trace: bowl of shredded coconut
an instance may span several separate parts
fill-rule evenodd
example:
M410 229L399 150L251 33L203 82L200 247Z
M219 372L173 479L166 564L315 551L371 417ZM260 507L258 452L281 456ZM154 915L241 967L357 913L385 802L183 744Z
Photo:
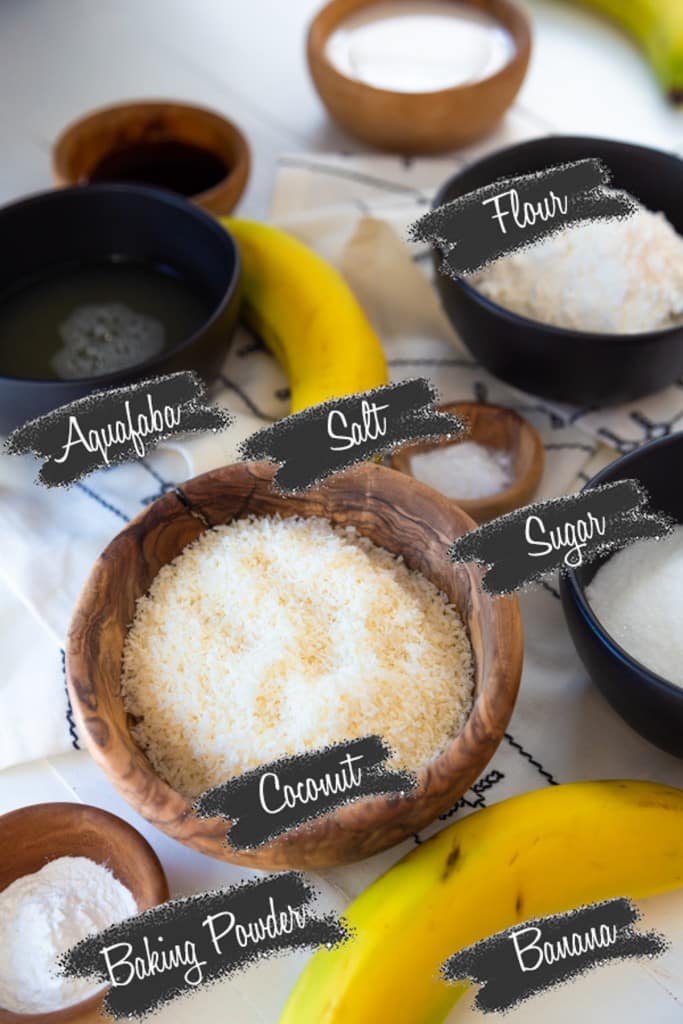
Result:
M98 808L76 803L44 803L21 808L0 817L3 845L0 862L0 1024L59 1024L90 1020L104 997L105 989L96 979L65 976L60 970L60 957L82 940L168 899L168 885L157 856L143 837L126 822Z
M600 158L611 173L610 187L628 194L634 202L634 214L621 220L586 222L564 228L535 245L501 257L467 277L436 276L436 285L450 320L475 358L500 378L530 393L577 405L606 405L631 400L657 391L676 381L683 372L683 207L679 199L683 188L683 160L676 155L626 143L590 138L549 136L506 149L475 163L446 182L434 202L437 206L496 181L587 158Z
M521 671L522 635L516 599L488 597L481 588L481 569L450 562L448 545L475 523L451 501L405 474L373 464L356 467L300 494L283 496L272 488L273 465L237 463L197 478L154 502L109 545L93 569L72 620L67 647L68 684L77 722L95 759L132 807L169 835L217 858L259 868L316 868L366 857L416 832L452 806L483 769L502 738L515 701ZM362 798L258 847L241 850L226 843L229 821L194 814L194 801L208 790L276 761L373 735L380 736L391 750L390 767L415 773L418 785L413 792Z
M560 585L565 616L577 650L590 677L625 721L645 738L670 753L683 758L683 633L680 628L683 615L683 493L680 482L680 468L683 463L683 434L679 433L653 441L610 464L585 485L589 488L624 479L635 479L648 491L650 509L667 514L676 524L667 536L638 541L568 573Z

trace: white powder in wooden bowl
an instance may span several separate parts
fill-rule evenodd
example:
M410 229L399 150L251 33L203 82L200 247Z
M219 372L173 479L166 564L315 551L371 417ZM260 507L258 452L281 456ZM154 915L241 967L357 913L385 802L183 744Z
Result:
M156 770L173 787L190 798L242 772L281 757L357 737L379 734L397 753L391 764L416 768L433 758L461 729L472 705L473 661L468 636L458 612L429 580L351 529L334 529L326 519L264 517L237 520L206 532L157 574L147 595L140 599L124 647L122 685L126 709L139 719L132 732Z
M136 914L137 906L132 894L107 867L86 857L63 856L50 861L37 871L20 877L0 892L0 1008L16 1014L48 1014L88 998L103 987L96 979L66 977L59 972L59 957L83 939Z
M485 296L505 308L530 319L564 328L602 333L627 334L650 331L672 325L683 320L683 240L662 213L654 213L639 205L635 215L621 221L585 223L566 228L533 247L501 258L470 277L469 282Z

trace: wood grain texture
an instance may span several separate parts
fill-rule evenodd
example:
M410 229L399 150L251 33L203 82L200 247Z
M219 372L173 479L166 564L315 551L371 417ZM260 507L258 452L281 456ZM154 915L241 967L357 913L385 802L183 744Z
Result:
M67 126L55 142L52 155L53 173L56 185L86 184L93 169L106 154L135 144L173 140L196 145L218 156L229 170L225 178L213 187L193 197L192 202L217 216L231 213L242 194L249 178L250 154L246 140L235 124L212 111L187 104L154 101L121 104L94 111Z
M168 884L159 860L147 841L127 822L101 809L82 804L58 802L32 805L11 812L0 817L0 835L2 839L2 856L0 860L0 892L20 877L37 871L51 861L63 856L84 856L108 867L119 881L130 890L140 912L167 901L169 897ZM99 1011L105 994L98 994L71 1007L49 1013L16 1014L0 1007L0 1024L94 1024L112 1019ZM32 951L26 950L23 954L30 956Z
M69 632L67 646L68 686L78 726L92 754L117 789L140 814L174 838L216 858L260 869L317 868L359 860L398 842L447 811L477 777L495 752L512 713L521 674L523 639L516 598L491 598L481 592L479 568L453 565L446 555L451 542L474 525L466 514L436 492L393 470L369 464L335 475L318 488L297 496L283 498L270 488L275 468L265 463L237 463L200 476L182 485L182 500L172 492L157 500L114 539L99 559L84 586ZM445 751L420 773L417 793L403 798L375 797L350 805L255 850L235 852L225 844L226 822L220 819L198 819L192 812L190 802L159 778L131 736L120 694L121 653L127 627L133 619L136 598L145 593L158 570L211 524L221 524L242 516L275 514L325 517L338 526L349 524L432 580L459 609L469 632L476 664L476 701L466 725Z
M511 60L495 74L479 81L432 92L402 93L373 87L340 73L329 60L325 51L327 40L336 27L357 11L377 4L381 0L331 0L315 17L309 29L307 51L310 72L317 90L329 113L349 133L378 148L409 154L443 152L470 143L492 131L513 101L525 76L531 52L531 27L525 11L511 0L464 0L467 4L492 16L509 30L515 44L515 52Z
M468 422L468 434L460 439L428 442L407 446L389 457L391 465L401 472L412 475L411 461L414 455L458 443L463 440L472 440L483 446L509 453L513 480L507 488L486 498L470 499L451 498L478 523L483 523L512 511L529 503L537 490L544 468L545 452L542 440L535 428L523 417L513 410L493 404L470 402L459 402L439 405L439 411L457 415Z

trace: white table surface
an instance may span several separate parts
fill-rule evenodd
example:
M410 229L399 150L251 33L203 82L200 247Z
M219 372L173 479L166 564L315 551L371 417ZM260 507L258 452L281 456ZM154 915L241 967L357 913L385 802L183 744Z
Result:
M170 97L201 102L233 117L247 134L253 150L253 172L240 213L265 218L278 156L289 151L363 150L330 123L310 83L304 62L303 31L319 0L1 0L0 15L0 202L50 186L50 144L64 125L87 109L125 98ZM620 138L683 152L683 113L667 106L644 60L625 36L587 11L560 0L534 0L528 5L534 20L536 44L530 71L517 102L543 129ZM158 851L176 896L231 883L245 873L188 851L149 827L114 792L85 753L74 754L0 771L0 813L30 803L56 799L83 800L109 809L134 823ZM669 1024L683 1020L683 989L678 957L645 965L612 965L525 1006L507 1017L510 1022L569 1024L581 1016L588 1021ZM168 1007L156 1019L163 1024L224 1021L228 1009L230 1024L273 1024L302 958L291 955ZM683 892L643 902L647 924L669 934L679 952L683 945ZM462 1022L484 1019L464 1002L449 1019ZM331 888L327 893L332 904L340 902Z

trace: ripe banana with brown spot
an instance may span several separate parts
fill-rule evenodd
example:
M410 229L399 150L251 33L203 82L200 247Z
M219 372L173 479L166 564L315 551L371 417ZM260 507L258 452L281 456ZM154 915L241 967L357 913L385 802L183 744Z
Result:
M449 984L439 979L439 967L453 953L517 923L615 897L637 898L683 886L683 790L642 781L598 781L561 785L512 798L465 817L410 853L356 899L344 914L356 936L337 949L316 951L303 971L280 1018L280 1024L433 1024L441 1022L467 987L466 983Z

